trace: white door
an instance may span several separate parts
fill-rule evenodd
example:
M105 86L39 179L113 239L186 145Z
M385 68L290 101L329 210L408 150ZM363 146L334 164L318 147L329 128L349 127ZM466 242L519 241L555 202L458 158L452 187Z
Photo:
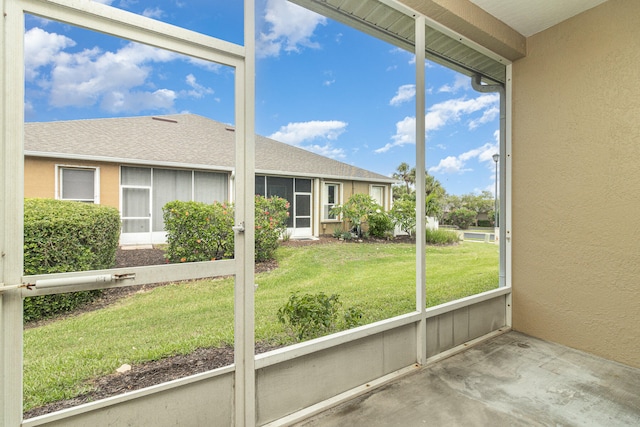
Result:
M312 236L312 229L311 225L312 221L311 214L311 193L295 193L294 216L294 224L293 237L308 237Z
M152 244L151 213L151 187L122 187L122 231L120 241L121 245L147 245Z

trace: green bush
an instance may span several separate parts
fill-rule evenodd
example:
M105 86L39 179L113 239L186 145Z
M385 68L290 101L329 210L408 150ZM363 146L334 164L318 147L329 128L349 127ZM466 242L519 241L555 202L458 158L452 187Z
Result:
M260 262L273 259L281 237L286 233L287 225L287 221L289 214L288 210L290 205L287 200L276 196L269 198L257 195L255 199L255 260Z
M120 217L117 209L93 204L46 199L26 199L24 205L24 274L29 275L92 270L112 268L115 264L115 259L120 233ZM28 321L51 316L60 312L69 311L99 295L101 291L88 291L26 298L24 305L24 318Z
M216 202L212 204L193 202L174 201L166 204L163 208L163 214L168 246L166 251L168 260L173 263L182 262L208 261L218 259L233 258L234 250L234 209L233 205ZM260 196L256 196L255 203L255 260L259 262L272 259L279 243L279 239L285 236L289 204L285 199L278 197L267 198Z
M460 208L453 211L449 212L446 219L447 223L458 226L461 229L467 229L475 222L477 215L475 211L468 209L464 208Z
M371 236L379 238L384 238L389 236L393 232L394 226L393 222L389 214L383 211L381 207L374 212L370 214L368 218L368 222L369 226L368 231Z
M338 294L327 295L322 292L314 294L303 294L295 293L291 294L287 302L278 310L277 315L279 322L291 329L298 340L311 339L342 329L348 329L359 325L364 313L356 307L349 307L343 312L341 321L338 322L341 305Z
M427 244L439 245L443 245L456 243L460 240L458 234L454 231L439 229L435 230L427 229L426 232L426 240Z
M362 226L369 221L369 216L382 208L376 204L373 198L367 194L353 194L343 205L338 205L331 209L331 215L342 215L355 229L358 237L362 237Z
M234 224L234 206L216 202L211 204L189 201L173 201L166 204L163 208L163 215L168 246L166 252L168 260L173 263L182 262L208 261L217 259L232 258L234 251L234 237L232 228Z

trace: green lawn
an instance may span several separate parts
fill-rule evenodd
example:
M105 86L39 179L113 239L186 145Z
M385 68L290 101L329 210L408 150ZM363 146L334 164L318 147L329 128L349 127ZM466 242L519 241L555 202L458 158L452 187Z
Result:
M90 389L89 379L112 373L124 363L134 364L178 354L186 354L200 347L218 346L233 343L233 279L221 279L167 285L127 298L108 308L57 321L41 327L26 330L24 334L24 376L25 410L58 400L72 397ZM294 248L284 247L278 250L279 269L256 275L256 340L280 344L294 342L276 320L276 312L294 291L337 293L345 306L356 306L364 311L366 323L413 311L415 307L415 247L409 244L371 244L335 243ZM465 243L453 246L427 248L427 305L431 306L495 288L498 281L498 247L492 244Z

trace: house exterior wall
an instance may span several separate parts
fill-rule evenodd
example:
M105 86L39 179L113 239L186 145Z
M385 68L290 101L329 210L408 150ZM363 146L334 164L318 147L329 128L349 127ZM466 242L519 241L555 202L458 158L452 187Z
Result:
M513 328L520 331L640 368L640 222L637 215L640 210L640 83L637 76L640 65L640 1L610 0L597 7L529 38L527 56L513 64L513 178L512 182L513 236Z
M391 185L384 183L376 183L348 180L327 180L321 182L320 191L324 192L324 183L337 183L341 185L342 193L339 204L343 204L349 200L349 198L355 194L366 194L370 195L372 185L377 185L384 186L384 208L388 211L391 207L390 201L391 199ZM346 224L344 227L342 221L329 220L324 220L321 215L319 235L332 235L336 230L345 231ZM322 205L318 211L322 216Z
M63 159L56 159L33 157L25 157L24 169L25 173L24 184L24 189L25 197L30 198L55 198L56 190L55 173L56 175L56 165L91 167L99 167L100 191L100 204L113 207L119 209L119 165L100 162L93 162Z

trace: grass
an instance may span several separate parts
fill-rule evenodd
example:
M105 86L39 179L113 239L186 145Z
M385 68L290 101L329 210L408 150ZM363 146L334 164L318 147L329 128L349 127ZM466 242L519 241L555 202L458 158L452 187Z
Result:
M124 363L135 364L179 354L187 354L198 348L233 344L233 279L219 279L166 285L125 299L108 308L57 321L40 327L26 330L24 334L24 377L25 411L51 402L76 396L90 389L90 379L109 374ZM415 247L409 244L343 244L337 243L294 248L282 246L277 253L279 268L256 276L256 340L278 344L292 343L293 339L277 321L276 313L293 291L338 293L345 307L356 306L365 312L364 324L413 311L415 307ZM431 306L495 288L498 281L498 246L464 242L458 246L427 247L427 305Z

